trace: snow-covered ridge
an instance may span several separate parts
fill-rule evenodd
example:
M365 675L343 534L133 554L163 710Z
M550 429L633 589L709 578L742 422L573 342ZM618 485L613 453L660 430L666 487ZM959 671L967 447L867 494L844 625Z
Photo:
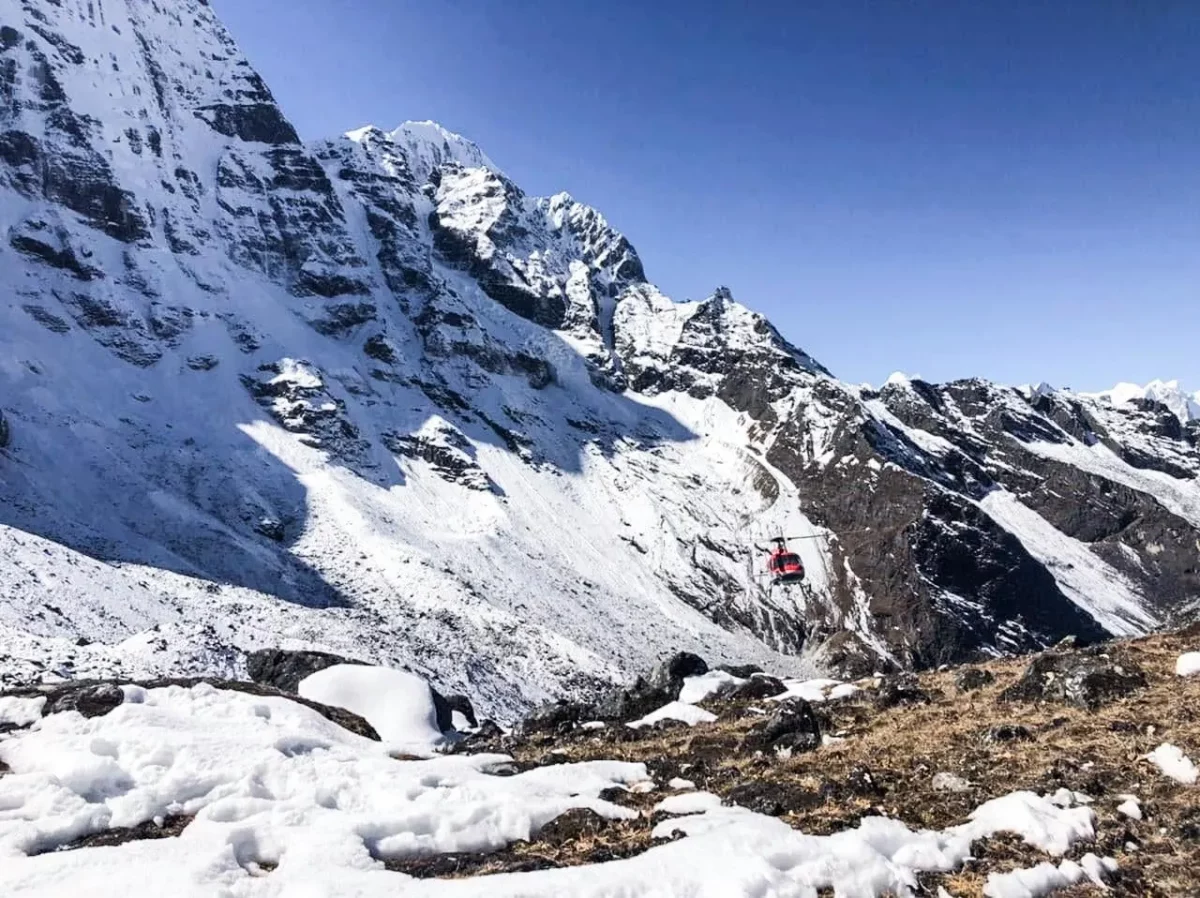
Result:
M1084 393L1080 395L1107 401L1116 407L1126 406L1136 401L1149 400L1163 404L1183 422L1200 419L1200 391L1189 393L1181 386L1178 380L1154 380L1143 386L1130 383L1121 383L1109 390L1096 393Z
M499 174L504 174L475 143L433 121L406 121L392 131L384 131L374 126L368 126L347 132L346 137L355 142L361 142L370 136L379 137L397 146L404 153L414 176L423 184L432 172L447 163L453 162L468 168L484 168Z

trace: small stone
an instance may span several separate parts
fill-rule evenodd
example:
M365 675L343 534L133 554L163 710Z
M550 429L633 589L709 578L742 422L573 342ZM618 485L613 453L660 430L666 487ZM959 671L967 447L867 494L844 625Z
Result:
M958 672L955 678L956 688L961 692L973 691L984 687L994 682L995 676L989 671L979 668L967 667Z
M1030 730L1022 725L1004 724L990 728L984 736L984 741L994 743L1000 743L1016 741L1031 741L1034 737Z
M959 793L968 792L972 788L969 782L965 779L953 773L947 772L939 772L932 777L932 788L937 791Z

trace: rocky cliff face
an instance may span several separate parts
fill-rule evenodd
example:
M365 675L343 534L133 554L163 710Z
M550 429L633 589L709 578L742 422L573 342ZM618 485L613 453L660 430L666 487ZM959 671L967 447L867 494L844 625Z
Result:
M241 650L288 639L361 657L409 664L501 711L646 666L666 650L692 649L720 662L771 658L774 668L912 666L1040 647L1064 637L1139 633L1196 613L1200 593L1200 431L1187 406L1159 392L1094 396L968 381L936 386L897 378L878 391L845 384L721 288L703 302L675 303L654 288L636 251L599 213L567 196L529 197L471 142L426 122L305 145L205 2L0 2L0 538L4 539L0 643L11 667L87 671L186 665L206 674L238 667ZM805 587L771 587L753 544L779 533L816 537L795 543L810 572Z

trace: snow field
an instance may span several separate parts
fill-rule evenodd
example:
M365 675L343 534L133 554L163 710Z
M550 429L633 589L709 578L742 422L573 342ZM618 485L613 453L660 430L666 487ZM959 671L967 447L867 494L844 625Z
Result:
M416 880L385 870L379 861L458 851L485 852L535 835L542 826L571 808L584 807L610 818L635 818L637 812L598 799L602 788L648 783L644 765L615 762L553 765L506 777L489 773L509 759L502 755L453 756L401 761L388 757L388 747L348 733L306 707L281 698L262 698L203 686L127 691L127 704L94 721L73 713L55 714L0 742L0 759L13 769L0 783L0 894L15 896L123 896L156 890L172 895L256 898L271 896L558 896L709 896L713 898L811 896L827 885L846 895L911 894L919 870L953 871L968 857L971 841L1008 830L1055 857L1094 835L1094 813L1068 792L1047 797L1021 791L983 804L965 824L940 832L911 830L893 818L865 818L857 828L828 836L806 836L778 820L729 806L710 793L689 792L665 798L656 809L678 816L657 825L655 836L687 835L637 857L596 866L454 881ZM118 847L51 850L80 836L174 815L196 815L178 838L131 842ZM379 683L368 669L347 687L343 671L328 679L358 699ZM1074 876L1072 867L1059 865L1060 874Z

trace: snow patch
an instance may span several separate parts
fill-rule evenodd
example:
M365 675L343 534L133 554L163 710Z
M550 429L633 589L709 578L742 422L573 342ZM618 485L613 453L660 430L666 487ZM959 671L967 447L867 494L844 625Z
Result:
M717 716L701 708L679 701L674 701L648 714L642 718L627 725L633 728L640 728L651 725L663 720L677 720L692 726L702 723L710 723L717 720Z
M1164 743L1144 757L1152 763L1165 775L1185 785L1195 784L1200 776L1196 766L1178 747L1169 743Z
M348 664L340 664L318 671L300 682L298 692L304 698L351 711L368 721L386 743L427 752L446 741L446 736L439 730L432 690L426 681L413 674L395 669Z
M1193 676L1200 673L1200 652L1191 652L1182 654L1177 660L1176 667L1176 675L1183 677Z

